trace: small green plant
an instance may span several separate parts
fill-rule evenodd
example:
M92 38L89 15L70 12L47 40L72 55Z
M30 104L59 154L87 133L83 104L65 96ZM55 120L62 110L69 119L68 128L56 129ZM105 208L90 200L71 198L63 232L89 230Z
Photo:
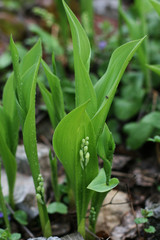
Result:
M37 200L41 224L44 236L48 237L51 236L51 228L46 206L43 197L42 191L39 193L39 183L40 169L38 160L37 147L36 137L35 114L35 96L37 76L42 53L41 48L41 43L39 40L37 43L26 55L19 64L19 55L16 46L11 36L10 45L13 64L14 75L13 82L16 99L17 106L20 122L22 128L23 138L26 154L29 162L32 174L36 192L36 194L40 194L41 200L37 197Z
M6 171L9 189L9 200L12 207L13 208L15 207L14 198L14 189L16 177L17 165L15 157L18 142L19 122L18 114L16 104L16 98L14 93L13 78L13 74L11 74L4 88L3 94L2 105L2 107L0 104L0 154L2 157L3 163Z
M94 87L93 86L89 75L91 50L89 42L85 32L76 17L64 1L63 2L64 6L69 22L72 34L74 57L75 81L76 108L67 115L64 116L56 128L53 137L53 147L56 155L63 165L65 169L70 188L71 188L75 200L77 213L78 231L85 237L85 228L86 214L89 202L91 201L90 224L90 228L94 233L97 216L104 198L109 191L115 187L118 183L118 179L111 179L111 170L114 147L115 147L112 135L109 130L105 122L110 106L112 102L118 85L124 71L129 61L144 39L134 41L126 44L117 49L112 56L107 71ZM102 157L104 164L104 168L99 171L97 154ZM61 98L59 102L63 102Z
M144 224L144 230L146 233L150 233L151 234L156 232L156 231L155 227L148 224L149 220L149 218L153 216L153 214L154 216L153 211L145 209L141 209L141 211L142 217L136 218L135 221L136 224Z
M115 99L113 110L117 118L118 119L125 122L137 116L137 121L133 122L125 123L123 130L127 135L127 146L132 149L138 149L146 142L148 138L154 136L155 134L159 134L160 127L158 122L160 117L159 108L159 96L155 100L154 93L152 96L152 87L156 89L159 85L159 79L155 80L157 78L153 76L150 70L160 75L159 67L158 63L159 59L153 58L153 54L154 55L151 46L155 47L156 51L159 51L156 46L156 42L153 36L153 29L157 29L152 27L152 32L151 30L149 18L151 13L156 15L153 10L153 2L156 4L154 0L143 0L141 1L135 0L129 9L127 15L124 11L122 7L122 1L119 1L119 6L120 22L122 25L122 19L125 21L127 28L121 25L121 31L119 35L124 37L122 40L129 36L131 39L135 39L147 33L148 37L145 41L145 44L140 47L137 52L137 58L140 64L138 66L136 61L135 63L130 65L130 69L125 75L122 81L123 81L119 94ZM157 65L149 65L146 63L154 63ZM155 23L157 24L159 20L156 18ZM128 32L124 31L127 29Z
M3 240L20 240L21 238L21 234L17 233L15 233L11 234L8 230L8 229L3 230L5 229L0 229L0 239Z

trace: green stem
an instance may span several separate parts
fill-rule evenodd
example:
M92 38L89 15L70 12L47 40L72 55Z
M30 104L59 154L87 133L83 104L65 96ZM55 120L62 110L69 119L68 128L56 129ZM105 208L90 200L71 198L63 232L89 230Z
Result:
M15 210L15 205L14 196L14 192L9 190L9 202L13 210L14 208Z
M46 205L44 204L42 204L38 202L39 215L42 229L44 237L48 238L48 237L52 236L52 234L50 222L47 211Z
M51 172L52 172L51 178L52 188L53 188L56 202L59 202L60 200L60 194L58 182L58 178L57 167L57 159L56 157L52 158L51 152L50 150L49 156L51 168Z
M86 196L85 192L86 180L86 174L85 167L83 172L82 179L82 205L81 203L82 209L80 209L79 203L79 199L76 198L76 202L77 216L78 232L83 236L84 240L86 235L85 226L85 222L86 208L85 210L86 202Z

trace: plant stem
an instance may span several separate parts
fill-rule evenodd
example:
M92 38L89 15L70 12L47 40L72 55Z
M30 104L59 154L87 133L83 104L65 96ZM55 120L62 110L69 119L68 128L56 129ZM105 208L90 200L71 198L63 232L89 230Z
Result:
M42 204L38 202L39 215L42 229L44 237L48 238L48 237L52 236L52 234L50 222L47 211L46 205L44 204Z
M51 172L52 172L51 178L52 188L53 188L56 202L59 202L60 200L60 193L58 184L58 180L57 165L57 159L56 157L52 158L51 152L50 150L49 156L51 168Z

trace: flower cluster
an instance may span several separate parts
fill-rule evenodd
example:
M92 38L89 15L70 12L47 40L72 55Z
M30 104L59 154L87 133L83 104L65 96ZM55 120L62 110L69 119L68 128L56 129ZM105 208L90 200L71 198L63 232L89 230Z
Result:
M79 152L80 158L80 163L83 170L87 165L89 161L90 155L90 153L88 151L89 142L89 138L88 136L84 139L82 139L81 148Z
M38 177L37 181L38 179L38 184L36 197L39 203L44 204L44 182L43 178L41 174L40 173Z
M96 220L96 212L94 207L91 207L90 211L89 220L91 226L93 226Z

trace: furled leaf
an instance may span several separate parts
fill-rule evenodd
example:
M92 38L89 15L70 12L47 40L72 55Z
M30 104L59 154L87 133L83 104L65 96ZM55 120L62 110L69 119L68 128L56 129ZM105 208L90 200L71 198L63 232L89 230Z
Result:
M63 95L61 87L59 78L51 72L49 68L45 62L43 61L42 60L42 64L46 75L49 83L51 94L51 99L52 97L51 103L52 107L51 106L52 110L52 117L50 117L52 120L52 125L54 129L55 129L58 124L63 117L65 116L64 105ZM47 105L47 110L48 108L49 110L49 105ZM44 93L44 89L43 87L43 91ZM50 109L50 110L51 113L51 109Z
M56 115L53 107L52 95L51 94L46 88L42 82L38 81L38 85L42 95L44 101L47 108L47 109L50 119L52 126L56 126L56 118L55 120Z
M119 182L117 178L114 178L110 179L108 186L106 183L106 175L104 169L101 169L99 173L95 179L89 184L87 188L96 192L103 193L103 192L107 192L111 190L118 185Z
M4 88L3 95L3 106L6 116L7 119L8 117L8 121L6 118L5 122L7 122L4 124L3 122L3 128L5 124L7 124L6 134L8 147L10 148L10 149L14 156L15 155L17 146L18 144L18 137L19 125L19 121L16 103L16 99L14 90L13 85L13 74L12 74L7 81Z

